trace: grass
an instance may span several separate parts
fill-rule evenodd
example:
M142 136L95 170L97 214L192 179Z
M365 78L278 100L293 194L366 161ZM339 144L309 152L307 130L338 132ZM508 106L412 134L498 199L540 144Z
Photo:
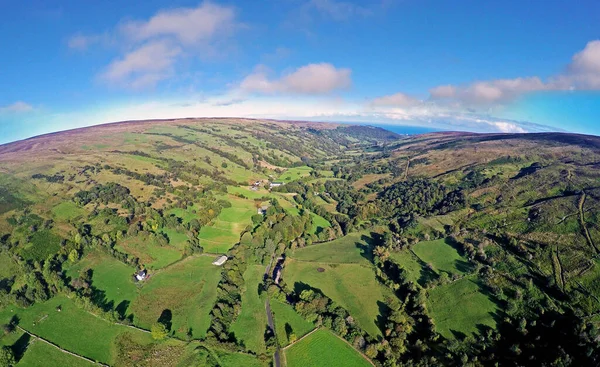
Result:
M133 238L129 238L119 243L115 248L139 258L141 263L151 269L158 269L163 268L181 259L182 257L182 252L173 246L162 246L150 239L138 236Z
M469 272L471 267L459 253L456 249L449 244L447 240L441 239L440 240L420 242L411 249L421 260L428 264L431 264L436 272L446 272L450 274L464 274Z
M372 266L355 264L330 264L314 262L295 261L291 259L286 265L283 278L285 282L299 291L307 285L321 290L324 294L349 311L361 328L373 336L380 336L381 332L376 324L376 320L380 314L381 308L385 306L386 290L377 282ZM318 272L316 268L324 268L325 272Z
M169 310L172 314L172 325L171 329L178 337L185 337L190 328L195 338L201 338L205 336L210 323L209 313L213 306L217 296L217 285L221 276L221 269L211 264L214 259L209 256L198 256L188 258L168 268L154 274L150 273L150 278L143 283L140 294L132 303L130 309L134 316L134 322L144 328L148 328L161 317L162 311Z
M53 207L52 212L56 219L62 221L66 221L74 219L84 215L87 212L81 208L71 201L64 201L59 204Z
M15 313L20 320L19 325L25 329L50 341L70 351L104 363L114 364L114 341L121 334L125 332L140 333L124 326L111 323L86 312L79 308L69 299L63 296L57 296L43 303L37 303L27 309L9 308L0 313L0 322L6 323ZM61 306L61 313L56 310L57 306Z
M106 303L112 303L115 307L122 304L123 312L127 311L127 306L138 296L138 290L132 279L135 269L111 257L100 252L95 251L88 254L77 263L68 268L67 272L67 276L74 278L78 276L83 271L87 269L92 269L92 286L100 291L104 293Z
M169 244L181 250L184 250L185 248L186 243L189 239L186 233L178 231L175 229L166 228L161 231L165 234L166 234L169 239Z
M0 252L0 280L6 278L10 278L17 275L20 271L20 269L16 262L12 260L7 252Z
M50 345L42 341L36 340L29 344L21 360L17 363L16 367L39 367L58 366L81 367L90 367L94 365L89 362L65 353Z
M211 226L205 226L201 228L199 235L200 243L206 252L213 253L223 253L227 251L236 244L239 240L241 232L251 223L251 218L256 212L253 201L229 195L227 199L233 205L229 208L224 208Z
M262 283L264 271L264 266L260 265L250 265L244 274L245 286L245 290L242 296L242 310L235 322L232 326L232 330L236 336L245 346L247 350L262 354L265 350L264 335L267 323L264 300L258 295L258 286Z
M423 261L417 257L414 253L408 250L394 252L390 254L391 259L403 268L407 273L407 279L423 286L430 280L436 278L436 274L422 265Z
M31 235L30 243L20 250L20 254L24 259L38 261L44 260L49 256L59 251L61 238L53 233L49 230L40 230Z
M220 366L225 367L241 367L239 366L248 367L264 367L265 365L259 361L256 357L248 354L236 353L222 352L218 351L220 352L216 352L220 361Z
M284 346L290 343L289 337L292 332L298 339L305 335L314 329L314 325L306 320L295 311L292 306L280 302L276 300L271 300L270 303L275 325L277 336L281 346Z
M369 367L372 365L367 361L354 349L336 336L331 332L327 330L321 329L285 350L285 358L288 367L294 367L298 366L307 367L335 366L354 367Z
M499 311L496 305L487 295L483 293L480 287L474 279L466 278L457 281L447 285L437 287L429 291L428 298L428 306L431 315L436 324L436 330L443 336L447 338L452 338L464 334L476 333L478 331L477 326L481 324L493 327L497 326L493 316Z
M316 233L321 231L326 228L331 226L331 223L324 218L316 214L311 212L310 214L312 218L313 222L312 233Z
M327 263L363 263L369 261L372 255L371 247L367 241L367 237L365 232L353 233L332 241L314 245L295 250L291 257L303 261L311 261Z
M289 182L295 181L303 177L309 176L311 171L313 169L307 166L302 166L300 167L296 167L288 169L282 174L279 176L277 181L281 181L286 183Z

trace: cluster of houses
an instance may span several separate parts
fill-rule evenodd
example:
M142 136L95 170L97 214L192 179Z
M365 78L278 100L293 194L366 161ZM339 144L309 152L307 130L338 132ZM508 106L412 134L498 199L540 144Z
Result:
M268 184L270 189L275 188L273 187L278 187L284 184L284 182L273 181L273 182L266 180L257 180L251 185L251 189L255 191L265 184Z

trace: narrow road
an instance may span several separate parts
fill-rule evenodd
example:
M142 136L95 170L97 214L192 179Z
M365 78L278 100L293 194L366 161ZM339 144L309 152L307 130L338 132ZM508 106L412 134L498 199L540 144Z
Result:
M274 324L269 299L267 298L265 306L267 316L268 324L271 329L275 335L275 337L276 337ZM276 350L274 354L275 367L281 367L280 360L280 356L279 343L277 340L276 346Z

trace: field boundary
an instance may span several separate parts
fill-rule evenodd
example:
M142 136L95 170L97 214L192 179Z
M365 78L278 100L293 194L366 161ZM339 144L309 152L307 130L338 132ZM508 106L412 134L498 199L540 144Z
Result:
M319 327L317 327L311 331L295 341L280 349L283 351L284 351L293 345L299 342L322 328Z
M365 355L346 340L335 333L329 329L322 327L316 327L316 328L302 337L298 339L294 342L283 348L280 350L284 351L290 347L306 338L312 334L320 330L326 330L345 343L358 353L370 364L374 367L376 367L376 365ZM286 365L287 367L287 362Z
M68 354L86 361L95 365L101 365L99 366L109 367L109 365L99 362L93 360L89 358L67 350L50 341L35 334L17 325L16 327L23 332L33 337L34 341L39 340L59 350L64 353Z

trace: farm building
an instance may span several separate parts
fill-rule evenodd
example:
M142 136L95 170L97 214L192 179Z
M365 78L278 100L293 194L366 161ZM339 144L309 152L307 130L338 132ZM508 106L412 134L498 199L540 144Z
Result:
M226 255L224 255L219 257L211 264L218 266L222 266L227 260L228 259Z
M269 188L278 187L284 184L283 182L271 182L269 186L271 187Z
M147 270L145 269L141 269L143 270L138 271L135 275L136 280L138 281L142 281L146 279L147 275Z
M257 214L262 214L262 215L266 214L267 210L269 207L268 205L265 205L261 206L261 207L257 209Z

